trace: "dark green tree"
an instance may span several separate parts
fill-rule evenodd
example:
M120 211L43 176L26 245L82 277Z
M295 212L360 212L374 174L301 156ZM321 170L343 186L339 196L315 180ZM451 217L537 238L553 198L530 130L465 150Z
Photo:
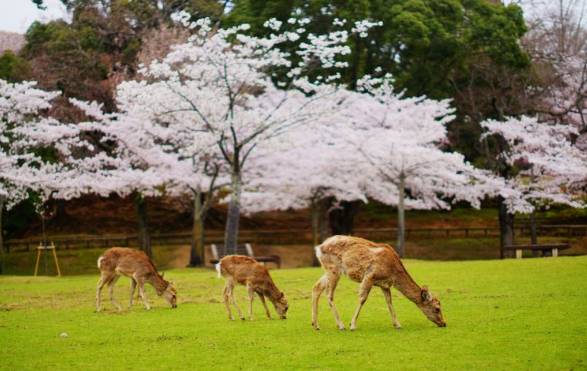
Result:
M7 50L2 54L0 56L0 79L12 82L16 82L26 80L30 75L30 66L28 62L23 58L17 55L11 50Z

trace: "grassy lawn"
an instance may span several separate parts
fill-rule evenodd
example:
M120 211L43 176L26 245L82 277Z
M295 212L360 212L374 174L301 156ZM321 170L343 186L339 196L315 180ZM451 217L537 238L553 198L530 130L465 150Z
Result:
M417 282L428 285L441 299L448 328L437 328L422 315L414 305L394 291L395 306L404 329L394 330L380 290L373 291L359 319L357 332L338 331L325 300L321 302L320 319L322 330L316 333L310 326L310 289L322 270L314 268L272 271L275 281L286 293L291 303L287 321L264 319L260 301L255 302L256 320L228 322L221 299L223 282L210 270L172 270L165 274L176 282L179 293L179 308L172 310L150 289L148 293L154 308L146 312L138 303L131 309L117 314L106 299L106 312L93 313L94 292L97 275L59 278L0 276L0 370L55 369L113 370L124 369L376 369L587 369L587 257L561 257L554 258L493 261L444 262L409 260L405 263ZM348 324L356 303L357 284L343 278L337 292L337 304L344 321ZM120 301L128 299L128 280L120 279L116 293ZM236 291L241 308L245 307L245 290L241 287Z

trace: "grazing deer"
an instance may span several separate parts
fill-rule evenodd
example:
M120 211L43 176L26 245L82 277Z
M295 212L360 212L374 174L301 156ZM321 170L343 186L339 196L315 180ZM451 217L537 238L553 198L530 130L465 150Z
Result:
M284 295L275 285L266 267L250 257L235 255L229 255L221 259L219 263L215 265L219 278L223 276L226 281L223 295L226 308L230 320L234 320L230 307L229 301L234 305L241 320L245 319L235 300L233 290L236 283L246 285L249 297L249 319L253 320L252 307L255 292L258 295L265 309L267 317L271 320L271 316L265 300L266 296L273 304L277 313L281 319L285 319L288 308L288 302Z
M343 273L353 280L360 283L359 302L350 324L350 330L356 329L356 324L360 311L366 301L372 287L377 286L381 288L391 315L394 327L401 328L392 305L390 287L395 287L417 306L426 316L430 320L440 327L445 327L446 323L443 318L439 300L432 297L427 288L418 286L406 270L399 257L391 246L384 244L379 244L360 238L348 236L333 236L324 241L321 245L316 246L316 255L326 272L316 283L313 288L312 299L312 326L319 331L318 318L318 303L321 293L327 288L328 302L340 331L345 329L334 304L334 292L340 277Z
M119 310L121 310L120 304L114 299L113 292L114 285L121 275L131 278L131 291L129 304L129 308L132 308L134 292L138 285L139 293L147 310L151 308L145 295L144 288L144 283L150 283L155 289L158 295L164 297L173 308L177 307L176 291L172 284L164 279L157 271L156 267L145 253L135 249L114 247L109 249L98 259L97 264L101 272L101 276L97 286L96 301L96 311L101 311L101 291L105 284L109 286L110 299L113 305Z

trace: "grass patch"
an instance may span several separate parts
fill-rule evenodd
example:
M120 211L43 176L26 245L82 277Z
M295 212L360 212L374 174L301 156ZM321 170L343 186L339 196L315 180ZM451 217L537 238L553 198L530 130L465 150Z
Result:
M408 240L406 243L406 256L412 258L438 260L467 260L500 259L500 243L498 238L477 237L479 238L448 238L426 239ZM558 237L540 237L537 243L542 244L568 242L572 245L570 249L562 250L558 254L568 256L583 255L587 254L587 238L576 238L570 239ZM517 237L515 241L516 244L530 244L530 238ZM532 257L532 251L524 251L524 257ZM513 257L514 252L507 252ZM396 243L390 241L391 246Z
M554 259L452 262L406 261L407 267L419 283L425 283L441 298L448 328L437 328L423 316L413 304L394 291L394 301L403 330L394 330L380 291L375 289L362 312L355 332L339 332L324 299L320 307L321 332L312 331L310 324L310 293L312 285L322 272L317 268L272 271L274 279L291 301L287 320L268 320L264 318L261 304L255 300L255 321L228 321L221 300L223 281L216 278L212 270L171 270L165 274L175 280L179 293L179 308L172 311L150 288L147 293L154 308L147 312L138 304L131 309L117 314L105 300L106 312L93 313L94 293L97 275L60 278L4 276L0 281L0 369L12 370L45 369L213 369L431 369L586 369L587 355L586 279L587 257L561 257ZM344 278L337 291L337 304L345 323L349 321L356 304L357 285ZM119 301L128 300L128 279L120 279L116 292ZM245 289L239 286L236 294L241 308L245 307Z

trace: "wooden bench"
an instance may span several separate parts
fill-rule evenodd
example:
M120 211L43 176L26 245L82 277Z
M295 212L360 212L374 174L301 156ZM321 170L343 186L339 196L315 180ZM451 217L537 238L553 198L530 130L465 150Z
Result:
M276 264L280 269L281 265L281 259L278 255L255 256L250 242L245 244L241 244L237 246L237 250L235 255L241 255L248 256L253 258L259 262L264 263L270 262ZM220 252L224 250L222 244L212 244L211 246L212 258L209 263L215 264L219 262L225 255L234 255L231 253L223 254Z
M531 244L525 245L521 244L515 245L508 245L504 246L503 250L514 250L517 259L521 259L522 257L523 250L542 251L542 256L548 256L549 251L552 257L557 257L559 250L564 250L570 248L570 245L567 243L555 243L553 244Z

